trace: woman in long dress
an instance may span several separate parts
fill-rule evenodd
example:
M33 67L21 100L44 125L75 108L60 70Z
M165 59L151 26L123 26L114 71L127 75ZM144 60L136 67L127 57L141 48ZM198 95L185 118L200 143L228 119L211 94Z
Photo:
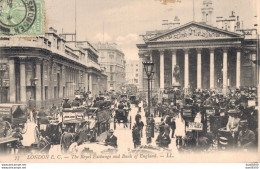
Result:
M185 122L183 118L182 118L180 114L179 113L176 117L175 124L176 122L175 136L180 136L184 137L185 135Z

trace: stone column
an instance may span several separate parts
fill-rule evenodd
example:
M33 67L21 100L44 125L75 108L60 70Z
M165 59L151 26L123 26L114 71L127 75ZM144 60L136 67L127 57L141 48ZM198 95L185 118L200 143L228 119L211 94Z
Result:
M227 50L225 47L223 50L223 93L226 93L227 87L227 79L228 81L227 76Z
M68 97L71 96L71 92L72 88L71 85L72 87L72 80L71 67L68 67L69 83L68 84Z
M89 89L93 95L92 86L92 74L89 74Z
M71 68L71 80L72 78L71 83L72 81L71 86L71 92L70 96L73 96L75 83L74 76L74 70L75 69Z
M144 74L143 68L144 70L143 63L143 53L138 53L139 57L139 84L142 89L144 89L144 81L143 83L144 79L143 72ZM109 90L110 88L109 84L108 86L107 86Z
M188 55L189 49L185 49L184 52L185 52L184 63L184 88L187 89L189 88L189 53Z
M256 58L256 51L251 51L250 58L251 56L251 60L256 62L256 64L253 63L252 66L252 77L253 77L251 81L252 85L258 86L256 85L258 85L257 81L258 79L257 75L258 77L257 72L258 71L257 68L258 68Z
M210 51L210 89L214 89L214 48L211 48Z
M47 62L47 60L43 60L43 65L42 63L43 68L42 71L43 69L42 73L42 77L43 75L42 80L42 100L45 100L45 96L46 98L45 93L45 85L46 87L45 82L46 84L45 78L45 74Z
M85 91L88 91L88 74L89 73L85 72L85 82L84 80L85 87ZM106 84L108 83L104 84L104 85L108 85Z
M163 91L164 87L164 50L160 50L159 53L160 51L160 89L162 89Z
M36 78L38 79L36 83L36 103L40 102L42 97L42 93L41 91L42 85L41 81L42 79L41 74L41 70L42 60L40 59L36 61Z
M202 88L202 69L201 54L201 50L203 49L197 49L197 88L200 89Z
M175 68L177 64L176 55L176 50L174 49L171 50L172 54L172 85L175 85L177 82L176 77L173 76L174 72L175 72Z
M237 49L237 54L236 69L236 87L239 88L240 88L240 78L241 64L241 53L240 49Z
M59 98L63 98L63 93L64 79L64 65L63 65L61 66L60 67L60 79L59 94Z
M54 84L53 80L54 82L53 75L53 60L50 60L49 63L48 68L49 66L48 79L49 77L48 82L49 85L48 86L48 99L53 99L54 97Z
M15 68L14 59L10 59L9 62L9 81L10 87L9 85L10 101L11 103L15 103L16 101L16 89L15 74Z
M25 58L20 58L20 100L22 103L26 103L26 79L25 64Z

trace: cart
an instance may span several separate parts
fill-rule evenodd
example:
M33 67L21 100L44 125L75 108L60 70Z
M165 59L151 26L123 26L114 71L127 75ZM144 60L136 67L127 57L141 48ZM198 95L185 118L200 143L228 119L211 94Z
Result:
M52 144L52 145L56 145L60 143L60 139L62 134L62 123L56 120L50 120L49 123L46 128L46 135L42 135L45 137L47 136L49 137Z
M193 107L191 105L187 105L183 107L182 112L182 116L185 121L186 122L190 122L194 121L195 115L194 117L193 111Z
M23 104L0 104L0 115L5 123L9 123L12 127L12 129L16 128L20 128L22 134L26 133L27 129L27 115L26 111L27 105Z
M137 100L135 95L130 95L129 99L132 105L133 103L134 105L138 106L138 102L139 104L138 100Z
M116 129L116 123L121 124L119 123L124 123L124 124L126 127L129 122L129 127L131 130L131 126L132 120L131 116L129 116L130 109L126 107L123 109L117 109L114 117L114 129Z

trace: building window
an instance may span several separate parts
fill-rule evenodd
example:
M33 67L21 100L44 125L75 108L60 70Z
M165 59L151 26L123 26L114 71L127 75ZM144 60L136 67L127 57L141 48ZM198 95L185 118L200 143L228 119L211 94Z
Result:
M54 90L54 98L58 98L57 95L57 87L55 85Z
M48 86L45 86L45 100L48 100Z
M113 66L111 64L110 68L110 72L113 72Z
M111 81L113 81L113 75L111 75L110 78Z
M135 70L138 72L138 69Z
M114 59L114 55L109 55L110 59Z
M138 74L136 74L136 77L138 77Z
M63 98L64 98L66 94L65 95L66 91L65 93L65 87L63 87Z

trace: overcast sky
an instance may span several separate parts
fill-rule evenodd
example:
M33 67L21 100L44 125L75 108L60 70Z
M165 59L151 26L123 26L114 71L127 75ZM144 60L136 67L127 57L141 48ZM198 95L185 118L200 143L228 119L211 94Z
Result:
M87 40L92 43L103 42L103 22L104 24L104 38L105 42L115 42L124 53L127 60L138 59L138 51L136 47L136 43L142 43L142 40L139 35L145 34L145 31L159 29L163 28L161 24L164 19L172 21L176 15L180 18L182 24L192 21L192 0L182 0L179 2L163 4L161 0L77 0L77 40ZM45 0L46 18L47 27L54 27L60 34L63 28L63 33L73 33L75 26L75 0ZM239 15L240 19L244 21L244 27L253 28L253 26L256 22L257 8L257 0L212 0L214 9L213 16L213 20L215 21L216 16L223 16L224 18L230 16L231 11L235 11L235 15ZM195 21L201 22L201 9L203 0L195 0Z

